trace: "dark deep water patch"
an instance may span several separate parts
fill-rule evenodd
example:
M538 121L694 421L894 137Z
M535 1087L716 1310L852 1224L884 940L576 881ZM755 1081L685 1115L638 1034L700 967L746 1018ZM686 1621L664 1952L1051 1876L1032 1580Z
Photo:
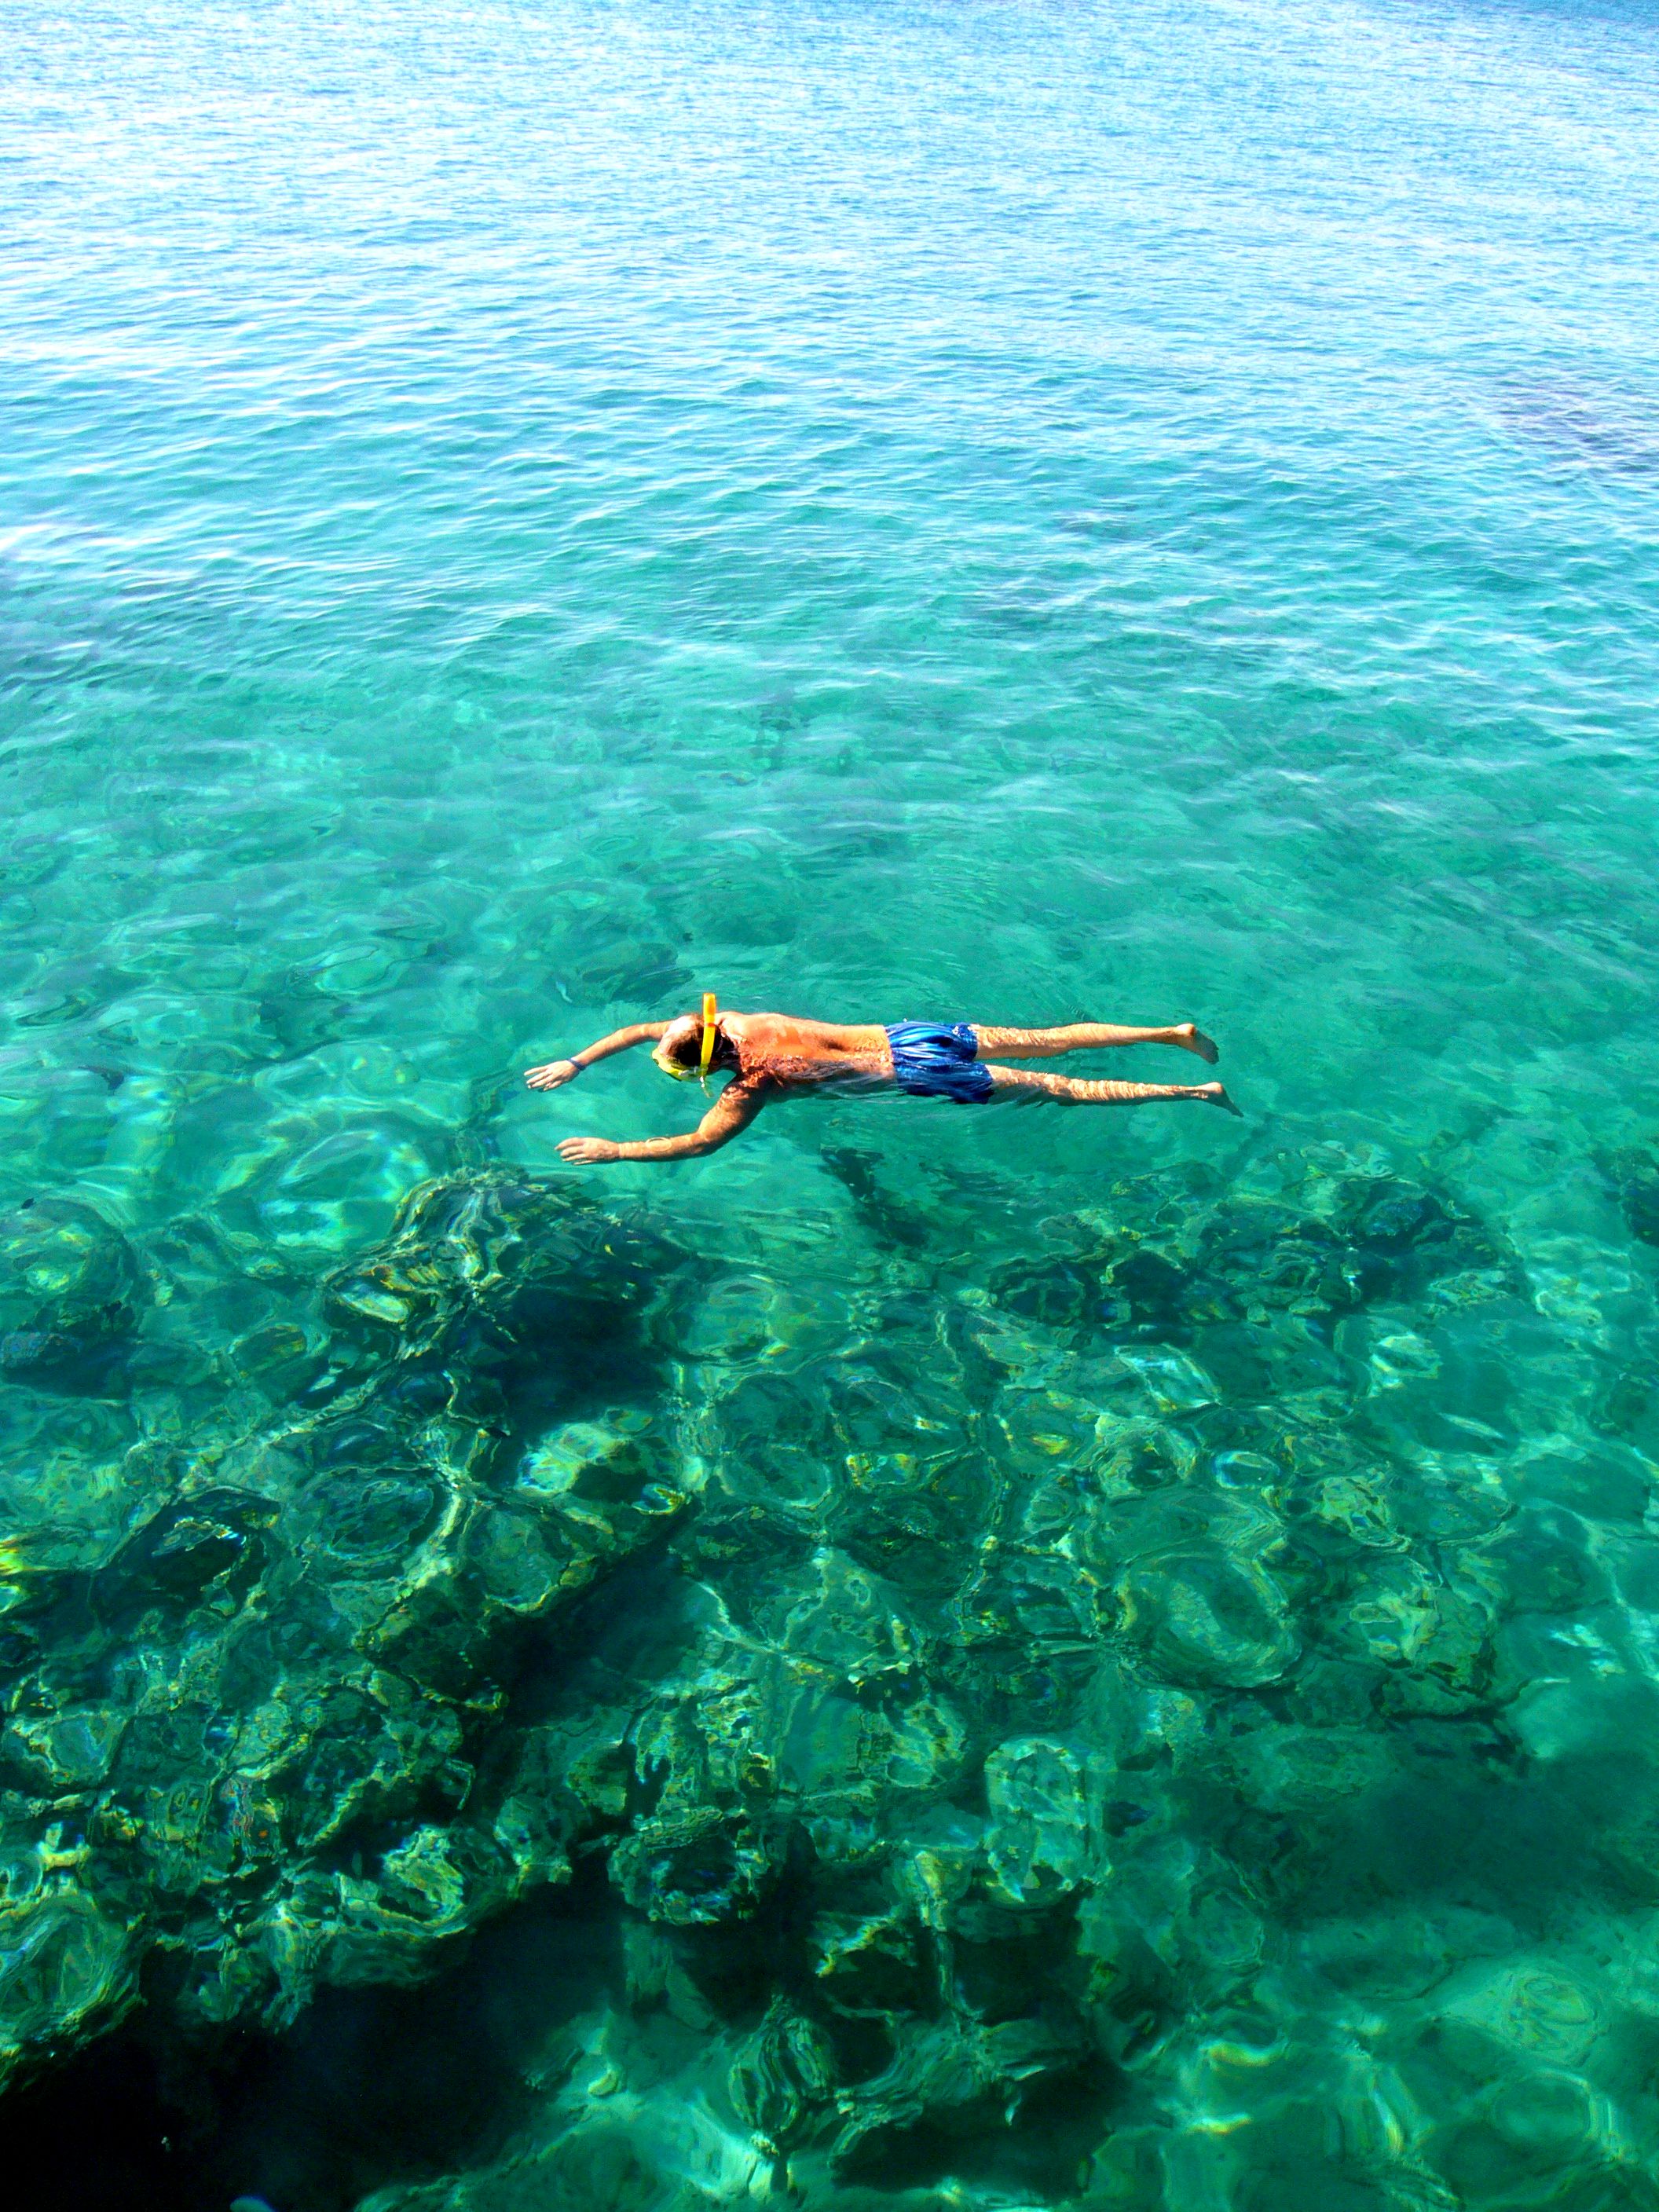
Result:
M419 1987L325 1991L285 2035L232 2035L219 2050L181 2051L143 2015L7 2100L6 2156L16 2185L51 2194L70 2212L220 2212L237 2195L260 2195L280 2211L340 2212L386 2183L423 2179L495 2153L535 2093L522 2069L553 2021L619 1991L617 1911L595 1867L568 1891L541 1894L482 1935L465 1956Z

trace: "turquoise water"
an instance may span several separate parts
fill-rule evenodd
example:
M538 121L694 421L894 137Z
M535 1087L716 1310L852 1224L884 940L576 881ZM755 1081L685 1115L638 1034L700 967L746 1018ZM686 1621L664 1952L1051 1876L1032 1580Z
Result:
M520 2206L1284 2207L1659 2205L1659 1551L1654 1550L1659 1060L1654 1040L1659 19L1644 5L509 5L40 8L0 10L0 1493L6 1521L0 2042L30 2109L119 2051L141 2081L129 2148L157 2203L489 2212ZM557 1140L684 1127L692 1109L636 1055L536 1098L517 1071L709 989L726 1002L857 1019L1201 1021L1246 1115L793 1105L709 1163L568 1174ZM574 1568L525 1580L554 1517ZM1184 1079L1151 1049L1110 1073Z

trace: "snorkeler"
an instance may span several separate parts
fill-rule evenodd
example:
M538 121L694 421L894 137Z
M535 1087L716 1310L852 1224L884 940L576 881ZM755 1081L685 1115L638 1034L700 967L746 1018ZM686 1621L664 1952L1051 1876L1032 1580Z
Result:
M569 1082L592 1064L641 1042L653 1043L653 1060L664 1073L684 1081L722 1073L733 1078L691 1133L633 1143L579 1136L563 1139L557 1148L567 1163L586 1165L627 1160L665 1160L700 1157L716 1151L744 1130L769 1103L811 1091L854 1094L896 1089L914 1096L981 1103L994 1097L1039 1094L1069 1103L1127 1104L1155 1100L1192 1099L1239 1113L1220 1082L1175 1085L1079 1079L1003 1066L981 1059L982 1050L1041 1059L1078 1050L1140 1043L1175 1044L1213 1064L1218 1048L1190 1022L1156 1029L1082 1022L1046 1030L908 1021L891 1025L841 1025L769 1013L718 1012L714 994L706 994L702 1014L621 1028L574 1056L530 1069L524 1079L532 1089L552 1090Z

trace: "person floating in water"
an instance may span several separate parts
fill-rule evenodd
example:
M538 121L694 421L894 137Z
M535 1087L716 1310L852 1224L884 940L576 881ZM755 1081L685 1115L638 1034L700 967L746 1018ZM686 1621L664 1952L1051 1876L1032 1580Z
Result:
M732 1077L693 1132L633 1143L572 1136L557 1146L566 1162L582 1165L695 1158L714 1152L740 1133L769 1103L814 1091L845 1095L896 1089L914 1096L981 1103L997 1096L1039 1096L1088 1104L1131 1104L1156 1100L1193 1100L1239 1113L1219 1081L1183 1086L1087 1079L1007 1066L980 1057L985 1052L1042 1059L1079 1050L1142 1043L1177 1045L1212 1065L1218 1048L1190 1022L1154 1029L1084 1022L1047 1030L908 1021L887 1026L835 1024L771 1013L718 1012L714 994L708 994L702 1015L624 1026L571 1057L530 1069L524 1079L531 1089L550 1091L567 1084L595 1062L642 1042L653 1044L653 1060L663 1072L682 1081L722 1073Z

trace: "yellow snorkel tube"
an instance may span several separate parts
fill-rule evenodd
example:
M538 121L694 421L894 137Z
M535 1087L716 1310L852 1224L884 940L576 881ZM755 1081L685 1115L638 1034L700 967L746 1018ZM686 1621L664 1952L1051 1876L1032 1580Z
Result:
M708 991L702 998L702 1023L699 1064L695 1074L706 1089L717 1040L717 994ZM693 1070L679 1066L659 1054L653 1054L656 1063L664 1072L678 1080L693 1080Z

